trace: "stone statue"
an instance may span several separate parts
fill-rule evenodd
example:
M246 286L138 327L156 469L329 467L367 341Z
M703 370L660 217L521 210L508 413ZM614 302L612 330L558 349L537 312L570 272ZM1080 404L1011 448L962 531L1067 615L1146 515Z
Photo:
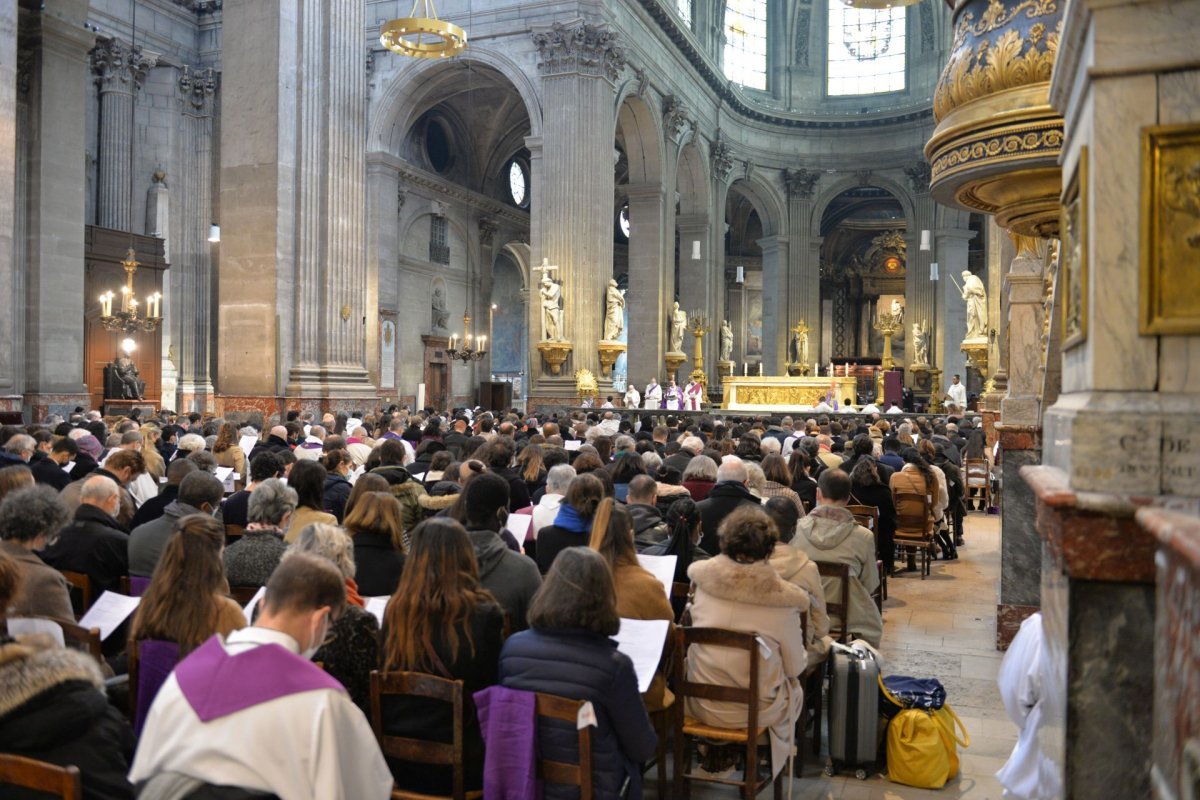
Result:
M720 330L720 361L731 361L733 346L733 334L729 320L723 320Z
M145 382L140 379L140 375L135 363L126 355L122 355L117 358L113 368L115 374L121 385L122 399L142 400Z
M904 307L898 298L892 298L890 310L891 314L897 327L901 326L904 314Z
M624 326L625 292L618 288L618 282L614 279L609 281L606 296L606 310L603 337L603 341L618 341Z
M440 330L446 330L448 327L448 313L445 296L441 285L434 287L431 305L432 327L435 331Z
M807 364L809 360L809 333L806 331L802 332L794 332L792 339L792 363L797 364Z
M670 320L669 352L682 352L683 335L687 326L688 320L686 311L681 310L678 302L674 302Z
M541 303L543 314L543 331L542 342L563 341L562 330L562 296L561 287L551 279L548 274L543 274L540 290Z
M913 363L919 365L929 365L929 332L926 325L919 321L912 324L912 334L914 353L914 359Z
M965 269L961 274L963 279L962 294L963 299L966 304L966 316L967 326L966 339L987 339L987 304L986 291L980 278Z

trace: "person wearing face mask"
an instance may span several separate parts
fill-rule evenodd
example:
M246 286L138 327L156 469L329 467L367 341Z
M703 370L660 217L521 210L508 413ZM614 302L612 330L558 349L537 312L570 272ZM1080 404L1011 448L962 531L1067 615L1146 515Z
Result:
M334 515L339 526L343 523L345 506L353 487L350 477L353 470L353 461L348 451L344 449L336 449L328 452L321 458L327 472L324 487L324 510Z
M41 558L55 569L86 573L92 584L94 597L107 590L117 590L122 576L128 575L128 531L116 518L121 508L120 487L111 478L101 475L93 475L83 481L80 494L80 503L73 516L73 521L60 532L57 542L47 547Z
M148 577L152 576L165 546L178 528L179 521L188 515L199 514L214 516L219 509L224 490L222 482L207 471L193 471L186 475L180 483L177 499L166 506L162 516L133 529L128 538L128 563L130 575Z
M255 624L224 637L214 636L181 661L163 685L150 708L129 777L142 793L156 796L168 784L177 797L207 786L221 786L289 798L354 798L384 800L390 796L393 779L365 716L352 702L341 684L309 660L325 639L330 626L346 607L344 576L327 559L301 552L283 561L271 577Z

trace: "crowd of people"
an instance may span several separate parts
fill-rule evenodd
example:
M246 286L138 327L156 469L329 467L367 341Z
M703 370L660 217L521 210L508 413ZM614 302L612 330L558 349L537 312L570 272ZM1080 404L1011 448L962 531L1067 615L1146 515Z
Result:
M140 595L136 611L104 643L101 661L36 635L0 636L0 750L81 769L85 797L388 797L393 786L431 794L449 792L452 771L382 756L372 725L371 672L412 671L463 682L466 788L483 788L485 753L511 744L486 741L471 697L494 686L590 701L596 716L592 762L596 797L640 796L643 764L654 756L658 736L649 719L675 702L664 661L645 692L613 639L623 619L661 620L754 633L763 644L759 720L770 732L763 769L782 770L803 705L803 678L827 657L834 627L878 647L886 631L875 594L882 576L909 569L894 543L897 494L928 496L938 557L956 559L967 502L962 467L966 459L986 458L983 431L972 419L860 415L723 419L600 410L547 419L461 408L447 415L393 408L373 415L292 413L264 430L198 415L104 420L96 411L0 432L0 618L46 618L73 626L84 609L65 574L84 575L93 599L106 591ZM387 696L376 713L382 734L448 741L456 725L448 706L428 698ZM696 645L686 659L692 679L745 687L749 676L720 649ZM745 726L745 708L715 701L689 701L688 715L713 726ZM845 619L831 619L826 607L841 586L818 572L817 561L848 565L851 587ZM675 556L674 581L689 590L674 598L639 560L641 556ZM545 753L571 753L575 731L548 726L537 732ZM125 673L137 702L118 709L111 698ZM852 507L877 509L877 529L863 528ZM511 515L529 515L528 525L510 525Z

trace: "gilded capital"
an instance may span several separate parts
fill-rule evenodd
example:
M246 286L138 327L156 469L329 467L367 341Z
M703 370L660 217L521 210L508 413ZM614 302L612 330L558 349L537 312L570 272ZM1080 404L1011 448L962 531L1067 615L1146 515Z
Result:
M129 45L119 39L113 38L98 44L91 52L91 67L97 75L97 82L102 92L111 91L122 91L130 93L140 87L148 71L156 65L158 59L144 54L141 47Z
M551 27L533 31L532 37L538 52L538 66L542 75L549 76L576 73L589 76L602 77L615 81L626 63L625 49L617 44L619 36L605 25L593 25L580 20L569 24L554 23Z

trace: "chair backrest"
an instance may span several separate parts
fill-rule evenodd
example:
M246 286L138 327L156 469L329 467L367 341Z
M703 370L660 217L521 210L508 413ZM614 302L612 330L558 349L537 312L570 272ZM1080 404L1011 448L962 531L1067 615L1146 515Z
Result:
M687 609L691 593L691 582L673 582L671 588L670 597L670 601L675 617L675 622L681 622L684 613Z
M846 507L854 516L857 523L862 526L870 530L874 533L878 529L879 510L876 506L866 505L848 504Z
M241 605L244 606L250 602L258 592L261 586L230 586L230 596Z
M849 610L850 565L845 563L816 561L816 565L822 578L834 578L839 580L839 587L834 594L827 590L825 592L827 616L830 620L830 635L840 642L847 642L849 638L848 614ZM833 623L834 618L840 619L840 625L835 627Z
M82 800L82 785L79 769L74 766L62 767L33 759L15 755L0 754L0 786L14 786L32 790L67 800Z
M674 667L675 701L677 719L681 726L687 697L747 705L747 729L753 731L758 729L759 693L759 648L755 634L715 628L684 627L678 629ZM688 678L686 658L689 648L694 645L709 647L721 647L745 652L748 659L747 673L750 684L745 688L694 681Z
M244 533L244 526L240 525L226 523L224 527L225 531L226 544L229 544L241 538Z
M578 761L574 764L546 759L538 755L536 761L537 778L546 783L579 787L580 800L593 800L592 769L591 725L578 726L578 715L585 702L543 693L536 693L536 715L538 720L547 719L565 722L578 729Z
M128 651L128 678L130 710L135 735L140 736L151 705L162 685L180 660L179 647L174 641L152 639L131 642Z
M150 584L152 578L141 576L129 576L129 596L136 597L140 597L144 595Z
M988 486L989 480L989 473L988 464L986 459L966 459L964 462L964 469L966 485L971 488L980 488Z
M465 784L463 754L463 682L417 672L405 671L380 672L370 672L370 693L371 725L382 752L387 756L410 762L452 767L453 798L465 797ZM451 744L388 734L383 729L382 701L385 696L420 697L445 702L453 707L453 734Z
M88 574L66 570L59 570L69 584L69 590L73 608L77 618L83 616L92 605L93 593L91 581Z
M932 513L930 497L926 494L898 492L893 492L893 500L897 511L896 518L896 534L901 537L905 535L910 537L919 536L924 537L932 534Z

